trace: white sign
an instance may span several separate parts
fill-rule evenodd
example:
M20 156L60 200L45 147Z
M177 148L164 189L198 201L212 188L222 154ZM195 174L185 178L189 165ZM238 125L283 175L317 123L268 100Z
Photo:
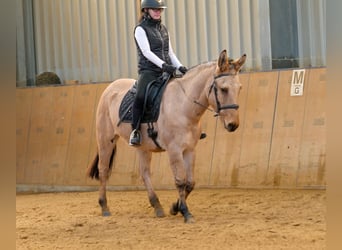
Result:
M302 96L303 94L304 83L305 75L305 69L301 69L303 70L293 70L292 80L291 85L291 96Z

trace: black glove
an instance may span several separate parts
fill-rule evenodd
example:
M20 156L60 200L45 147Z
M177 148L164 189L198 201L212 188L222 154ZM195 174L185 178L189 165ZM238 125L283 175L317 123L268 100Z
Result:
M184 75L188 70L185 66L181 66L180 68L179 66L179 71L183 73Z
M162 66L163 71L164 71L172 75L173 75L176 70L176 69L177 68L172 65L170 65L166 63L165 62Z

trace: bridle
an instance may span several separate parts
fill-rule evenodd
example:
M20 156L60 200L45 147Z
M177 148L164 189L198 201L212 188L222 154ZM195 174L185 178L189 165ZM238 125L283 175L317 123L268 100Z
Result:
M233 74L226 73L224 74L222 74L215 76L213 81L209 89L208 97L208 99L213 89L216 104L216 108L217 107L215 111L208 108L204 105L195 100L194 103L195 103L213 112L215 112L215 117L220 115L220 112L221 110L232 109L238 110L239 109L239 105L237 104L231 104L222 106L219 100L218 101L218 96L217 92L218 92L216 79L223 77L232 75Z

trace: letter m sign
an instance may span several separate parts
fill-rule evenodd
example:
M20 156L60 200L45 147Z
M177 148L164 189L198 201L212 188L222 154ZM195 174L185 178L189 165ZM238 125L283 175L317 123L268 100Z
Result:
M305 75L305 69L301 69L303 70L293 70L291 86L291 96L301 96L303 95L303 91Z

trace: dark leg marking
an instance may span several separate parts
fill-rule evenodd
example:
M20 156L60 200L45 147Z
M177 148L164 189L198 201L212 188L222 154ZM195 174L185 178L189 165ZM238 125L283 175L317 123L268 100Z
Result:
M102 209L102 216L110 216L111 214L107 206L107 202L106 198L102 199L104 198L100 198L99 201L99 203Z
M176 202L171 205L170 212L171 215L176 215L179 211L184 217L185 222L189 222L189 223L193 222L193 217L189 210L185 201L188 196L194 188L195 184L194 182L190 183L188 182L184 184L176 184L177 187L180 192L184 192L184 196L185 198L183 202L181 199L176 200L178 201Z
M151 197L149 197L149 199L150 203L154 209L155 211L156 216L159 217L165 217L165 214L163 209L157 196L155 195Z

